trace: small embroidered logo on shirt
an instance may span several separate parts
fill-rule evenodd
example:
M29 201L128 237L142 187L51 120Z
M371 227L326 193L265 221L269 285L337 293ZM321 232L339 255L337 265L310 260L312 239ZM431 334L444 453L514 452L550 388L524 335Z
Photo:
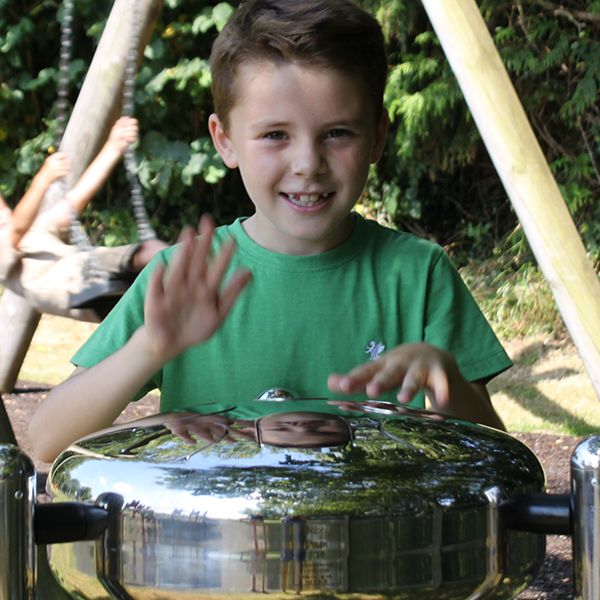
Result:
M385 351L385 346L381 341L371 340L367 345L365 349L365 353L369 355L371 361L378 359L381 354Z

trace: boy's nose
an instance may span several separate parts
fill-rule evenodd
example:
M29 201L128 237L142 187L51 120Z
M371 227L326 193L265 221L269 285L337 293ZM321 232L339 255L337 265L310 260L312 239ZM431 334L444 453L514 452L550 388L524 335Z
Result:
M291 159L291 167L294 174L306 177L311 177L318 174L322 174L325 170L326 162L319 144L307 141L298 144L294 150Z

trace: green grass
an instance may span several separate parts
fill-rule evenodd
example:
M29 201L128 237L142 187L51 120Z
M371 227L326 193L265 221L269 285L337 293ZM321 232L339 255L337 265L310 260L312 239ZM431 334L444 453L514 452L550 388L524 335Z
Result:
M40 383L54 385L62 381L69 376L73 369L70 359L76 349L89 337L97 325L49 315L43 315L27 354L19 375L19 379Z
M512 263L490 261L486 263L468 265L461 273L479 304L514 361L514 367L494 379L488 386L496 409L510 431L540 431L572 435L587 435L600 432L600 402L598 398L556 306L549 286L538 269L528 262L517 269Z
M510 431L539 431L582 436L600 432L600 404L580 358L572 344L568 342L552 341L539 336L524 338L518 341L507 342L506 346L515 364L513 368L495 378L488 386L496 409Z

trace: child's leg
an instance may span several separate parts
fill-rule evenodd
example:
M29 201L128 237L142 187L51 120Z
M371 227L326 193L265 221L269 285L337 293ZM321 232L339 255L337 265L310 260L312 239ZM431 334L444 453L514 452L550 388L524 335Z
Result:
M113 247L97 247L92 250L93 254L99 268L109 274L110 278L126 278L134 276L147 264L157 252L167 247L169 245L160 240L149 240L149 241Z

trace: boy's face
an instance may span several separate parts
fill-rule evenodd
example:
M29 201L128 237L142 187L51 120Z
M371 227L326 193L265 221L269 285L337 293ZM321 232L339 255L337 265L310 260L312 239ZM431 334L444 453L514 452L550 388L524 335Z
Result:
M233 168L239 167L246 189L257 211L244 224L247 232L258 244L276 252L301 255L321 253L338 245L348 237L352 230L352 221L349 214L364 188L370 164L379 160L387 129L387 114L375 123L373 106L361 82L355 78L327 68L309 67L295 63L276 64L268 61L241 64L236 81L237 101L228 115L227 130L214 113L209 120L209 127L216 147L227 166Z
M351 436L348 424L339 416L310 412L288 412L274 414L261 418L259 424L262 442L271 445L297 447L314 447L345 444L350 441Z

